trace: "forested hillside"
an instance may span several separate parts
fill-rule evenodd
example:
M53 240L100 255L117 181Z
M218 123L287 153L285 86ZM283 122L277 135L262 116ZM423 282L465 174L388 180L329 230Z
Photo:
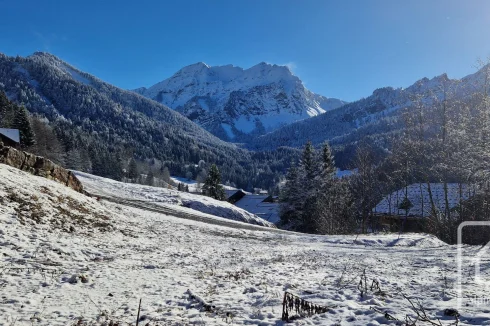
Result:
M117 88L73 67L50 54L39 52L25 58L0 55L0 90L6 93L8 98L17 105L24 107L48 128L52 129L56 139L60 144L60 155L59 160L63 160L67 167L117 179L121 178L130 158L134 157L145 164L141 172L146 172L154 167L160 170L165 166L173 174L184 175L190 171L194 178L214 162L219 166L224 180L244 188L248 186L271 188L288 165L296 150L282 149L261 153L252 153L220 140L179 114L161 104L134 93ZM7 115L3 115L1 124L7 128L11 123Z
M459 80L451 79L445 74L429 79L425 77L406 89L400 88L396 89L388 87L375 90L371 96L359 100L311 118L290 124L265 135L256 138L248 148L255 150L273 149L282 146L299 147L308 141L312 142L315 147L327 140L333 148L338 166L345 169L354 167L354 155L355 149L360 141L370 143L381 152L390 149L392 141L402 134L405 127L405 117L407 113L416 110L421 106L432 108L423 119L428 120L431 116L439 114L435 108L440 107L444 101L459 102L470 101L474 93L484 93L488 67L483 65L476 73Z
M468 78L459 83L444 82L425 97L412 97L408 106L397 108L397 115L391 117L397 122L387 128L373 132L369 139L352 139L353 157L352 165L356 167L356 173L344 180L334 179L331 153L328 144L324 144L321 152L315 151L311 142L306 143L300 163L290 169L282 193L281 219L284 224L302 231L334 234L358 228L364 231L387 227L382 215L374 209L381 200L395 191L400 191L402 199L392 208L406 211L405 219L412 204L408 198L408 188L428 189L425 198L424 218L417 222L420 230L433 234L447 243L456 243L458 226L464 221L489 221L490 179L490 66L486 65L476 74L472 76L473 82ZM488 231L483 229L473 231L464 242L476 244L489 242ZM470 199L463 194L465 188L474 189ZM451 203L451 187L457 190L457 198ZM394 224L394 231L403 230L403 224ZM356 223L352 223L351 216L355 216ZM436 204L439 198L443 204ZM418 215L409 215L414 218Z

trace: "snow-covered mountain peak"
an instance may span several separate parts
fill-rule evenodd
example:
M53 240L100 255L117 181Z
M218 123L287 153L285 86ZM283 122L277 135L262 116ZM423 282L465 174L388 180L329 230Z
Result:
M176 75L187 74L200 74L204 72L202 71L205 71L211 67L202 62L197 62L199 63L192 64L183 68L177 72L174 76Z
M346 102L336 99L330 99L313 93L306 89L300 79L292 73L287 66L263 62L246 69L232 65L212 66L199 62L181 69L169 78L147 89L139 88L133 91L173 108L218 136L227 140L237 140L245 135L268 132L286 124L320 114L326 111L342 106Z
M439 97L443 96L444 90L448 92L456 91L457 86L460 82L460 80L454 79L450 79L446 73L430 78L425 77L417 81L409 87L405 89L408 93L414 94L418 94L420 96L426 96L431 93L439 96Z

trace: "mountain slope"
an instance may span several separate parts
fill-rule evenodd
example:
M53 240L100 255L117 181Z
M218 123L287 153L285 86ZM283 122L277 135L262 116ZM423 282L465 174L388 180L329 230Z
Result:
M345 105L312 118L294 123L257 138L250 145L250 149L259 150L281 146L299 147L309 140L317 145L327 140L333 145L344 146L367 138L382 138L386 135L396 132L403 127L402 114L407 108L412 108L417 105L433 106L445 99L467 99L476 91L482 90L485 82L485 74L488 69L488 65L475 73L459 80L455 79L450 79L444 74L430 79L424 78L405 89L400 88L396 89L388 87L375 90L371 96Z
M346 281L341 290L336 277L341 273L345 280L357 280L365 269L370 280L378 280L384 292L390 295L389 308L399 316L414 313L404 296L397 295L400 288L406 289L406 295L423 298L428 318L445 318L446 325L451 322L447 316L442 316L444 309L457 307L456 288L448 286L448 295L441 294L441 282L434 281L434 273L445 275L451 284L457 284L458 274L453 261L460 248L447 245L427 234L383 234L322 236L276 233L277 229L265 228L253 232L239 228L243 223L229 221L238 227L227 227L183 219L148 210L139 209L83 196L60 184L0 164L0 226L3 303L0 307L0 324L23 326L107 325L111 324L134 325L138 310L138 301L142 300L140 325L230 325L230 314L234 325L280 325L284 291L292 291L304 299L329 308L329 312L295 321L323 326L338 324L357 326L396 324L384 318L384 312L375 312L387 307L382 297L369 292L367 300L360 297L357 283ZM478 305L470 304L464 308L459 325L489 325L490 313ZM474 264L464 264L465 285L462 293L467 298L484 298L488 291L474 280ZM475 255L476 246L462 246L460 252L467 261ZM213 304L214 314L206 311L196 297ZM325 275L331 275L332 285L325 283Z
M73 67L52 55L45 53L36 53L28 57L9 57L0 54L0 91L5 91L10 99L25 106L30 112L47 118L68 152L77 154L68 156L69 167L95 173L99 175L118 178L116 165L124 159L134 156L141 159L159 159L175 174L185 173L184 166L194 166L201 160L207 163L218 163L224 178L244 188L250 181L253 185L261 183L260 178L264 179L257 170L268 172L267 183L271 183L275 172L268 168L269 162L260 163L253 159L251 153L218 139L186 118L165 106L129 91L119 89ZM80 157L83 158L84 166L79 166Z
M289 123L311 117L342 106L345 102L315 94L306 89L299 78L293 75L287 67L262 63L245 70L231 65L211 67L201 62L183 68L169 78L149 88L139 88L134 91L168 106L176 110L222 139L237 141L242 139L246 135L256 135L271 131Z

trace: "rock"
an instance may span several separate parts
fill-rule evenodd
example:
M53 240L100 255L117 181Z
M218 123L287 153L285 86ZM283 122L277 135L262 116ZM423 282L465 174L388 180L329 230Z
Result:
M75 284L78 283L78 277L77 275L73 275L66 281L71 284Z
M11 147L0 147L0 163L5 164L35 175L51 179L71 188L80 193L84 193L82 184L81 183L72 172L62 167L43 157L40 157L33 154L17 150Z
M74 174L70 171L68 171L68 180L66 184L65 185L73 189L78 192L83 193L84 193L83 186L82 184Z
M447 316L458 317L460 316L459 312L455 309L449 308L450 309L445 309L444 311L444 315Z
M23 155L24 161L22 162L21 169L32 174L35 174L35 167L37 158L38 157L34 155L26 152L21 152Z
M33 166L36 171L36 175L41 176L47 178L51 178L51 172L55 167L56 165L51 161L43 157L39 157L35 156L35 161L34 166Z
M53 168L50 175L52 179L65 184L69 181L68 180L69 171L57 165L53 167Z
M6 164L16 168L21 169L25 158L25 154L23 152L15 150L14 148L8 147L2 147L0 151L0 163Z

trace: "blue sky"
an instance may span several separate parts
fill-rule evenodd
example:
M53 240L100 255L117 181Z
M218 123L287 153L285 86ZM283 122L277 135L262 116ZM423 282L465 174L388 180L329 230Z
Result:
M0 0L2 11L0 43L0 52L10 55L28 55L37 50L50 52L79 68L122 88L149 86L170 76L183 66L202 61L210 65L232 64L246 68L263 61L279 64L289 64L309 89L323 95L351 101L370 95L374 89L385 86L406 87L422 77L433 77L446 71L451 78L459 78L474 72L477 58L487 58L490 54L490 0L447 1L439 0L341 0L337 1L319 0L290 1L286 0L219 0L131 1L89 0L79 1L57 0Z

